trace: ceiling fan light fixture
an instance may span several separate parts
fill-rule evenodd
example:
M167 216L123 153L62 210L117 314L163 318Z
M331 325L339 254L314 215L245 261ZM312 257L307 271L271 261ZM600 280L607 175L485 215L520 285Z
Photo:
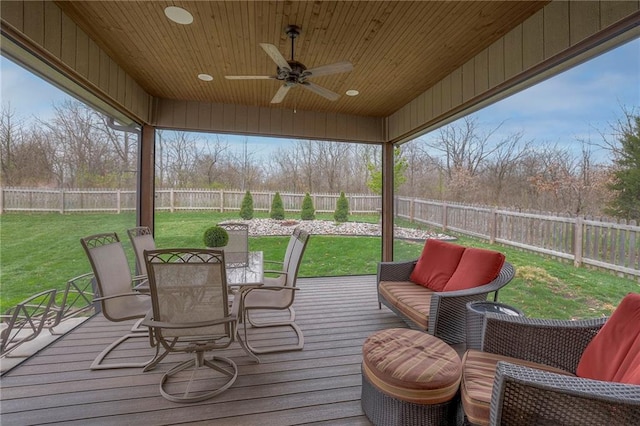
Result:
M179 24L186 25L193 23L193 15L185 9L179 7L173 6L169 6L164 9L164 12L168 19Z
M345 94L348 96L352 96L351 97L359 95L359 91L354 89L349 89L351 90L347 90Z
M213 78L211 75L204 73L202 73L198 75L198 77L200 80L208 82L213 80Z

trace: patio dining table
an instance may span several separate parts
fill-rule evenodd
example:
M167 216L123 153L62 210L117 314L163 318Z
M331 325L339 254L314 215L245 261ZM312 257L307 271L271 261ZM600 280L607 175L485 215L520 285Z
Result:
M264 274L263 251L251 251L246 253L246 257L240 256L243 261L238 261L237 253L231 253L236 256L228 256L233 260L230 262L226 262L226 268L227 283L231 291L229 292L235 297L242 298L243 292L263 285ZM244 351L259 364L260 361L256 354L254 354L242 339L241 334L238 329L236 336L239 343ZM243 321L243 310L241 305L240 310L239 321ZM225 252L225 259L227 257Z
M262 285L264 276L263 255L263 251L251 251L246 253L246 261L238 261L238 256L233 256L233 261L229 262L226 262L226 270L227 282L230 287L253 287Z

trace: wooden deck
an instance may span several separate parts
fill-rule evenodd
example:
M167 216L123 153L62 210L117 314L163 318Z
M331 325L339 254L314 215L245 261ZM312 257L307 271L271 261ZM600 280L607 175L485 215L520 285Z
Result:
M254 363L236 343L220 354L231 357L238 364L239 376L234 385L222 394L201 403L183 404L169 402L160 395L158 388L162 374L188 355L171 354L153 371L144 373L139 369L88 370L90 363L103 348L130 328L132 323L110 323L99 314L6 374L1 379L0 422L3 426L45 424L153 425L187 423L225 425L282 425L307 424L370 425L360 406L361 379L360 370L362 343L366 337L379 329L406 326L386 308L378 309L374 276L298 279L300 290L294 304L297 314L297 322L304 331L305 347L303 351L261 355L261 364ZM145 360L154 354L146 339L140 339L117 353L125 358ZM262 329L260 333L261 343L267 344L286 338L284 334Z

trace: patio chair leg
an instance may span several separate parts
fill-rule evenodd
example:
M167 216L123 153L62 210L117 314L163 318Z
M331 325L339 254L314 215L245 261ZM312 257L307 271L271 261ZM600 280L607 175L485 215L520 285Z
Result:
M141 362L117 363L109 364L103 363L104 360L109 354L112 351L122 343L131 338L143 338L148 339L149 337L148 333L143 333L138 332L126 334L112 343L101 352L94 360L90 367L91 370L115 369L118 368L143 368L155 361L157 357L157 349L156 351L156 355L148 361Z
M295 319L295 310L290 306L290 318L288 321L274 322L262 322L252 321L248 311L245 312L245 317L243 322L244 332L244 343L253 354L261 354L281 352L302 350L304 346L304 337L302 331L294 321ZM251 346L248 340L247 329L247 323L249 323L255 328L278 327L290 327L295 333L297 340L297 344L258 348Z
M243 339L242 337L239 328L236 332L237 339L240 345L247 355L248 355L253 359L259 364L260 363L260 359L258 357L251 349L245 341L246 339L246 326L245 329L245 338Z
M129 333L114 341L99 354L92 363L90 367L91 370L97 370L123 368L142 368L146 371L152 368L167 355L167 350L159 357L159 348L153 339L147 327L140 325L144 318L140 318L134 323ZM150 345L151 347L156 346L156 353L150 360L143 362L117 363L109 364L102 363L108 354L122 343L131 338L144 338L149 339Z

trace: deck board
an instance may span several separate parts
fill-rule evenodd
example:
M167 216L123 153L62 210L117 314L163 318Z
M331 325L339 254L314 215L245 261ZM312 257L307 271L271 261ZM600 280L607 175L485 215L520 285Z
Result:
M343 277L298 279L299 291L294 305L297 315L296 321L305 334L305 347L303 351L261 355L261 364L254 363L236 343L218 354L230 357L238 364L239 376L233 386L222 394L203 402L188 404L171 403L160 396L158 388L162 374L178 362L187 358L186 354L171 354L155 370L144 373L139 369L121 369L90 371L89 365L98 353L113 340L128 331L132 322L112 323L97 315L3 376L1 399L2 425L47 424L154 425L179 423L229 425L283 425L306 424L331 425L370 425L360 406L361 378L360 374L361 346L366 337L379 329L406 326L386 308L378 309L374 276ZM154 354L144 338L118 350L113 359L118 358L145 360ZM250 330L255 346L290 341L290 333L283 330L264 330Z

